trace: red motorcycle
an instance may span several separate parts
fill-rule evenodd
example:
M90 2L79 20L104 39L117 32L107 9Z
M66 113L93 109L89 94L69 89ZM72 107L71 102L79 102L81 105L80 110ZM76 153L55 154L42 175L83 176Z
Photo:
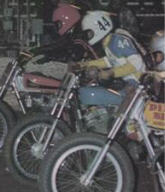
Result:
M59 86L61 81L52 77L48 77L41 75L36 74L38 73L27 73L24 71L24 67L33 57L31 53L21 52L18 57L18 58L8 63L4 72L1 78L0 99L0 149L3 145L9 129L15 125L17 120L17 115L13 108L4 100L8 91L11 91L11 94L14 94L19 105L19 107L23 114L27 114L28 112L37 111L50 111L54 105L56 99L55 95ZM94 58L97 58L97 56L93 49L86 43L82 40L75 40L74 43L83 47L84 51L86 52ZM45 50L48 50L48 46L39 48L37 53L45 53Z

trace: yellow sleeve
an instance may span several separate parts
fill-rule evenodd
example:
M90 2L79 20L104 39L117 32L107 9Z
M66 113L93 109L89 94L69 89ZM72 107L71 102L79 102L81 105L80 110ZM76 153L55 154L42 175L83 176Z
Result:
M114 77L117 77L115 78L120 77L126 76L135 72L137 72L136 68L131 64L129 63L127 63L121 66L115 67L111 70L114 72Z
M81 67L86 67L87 68L92 66L93 68L93 66L99 68L97 69L109 68L110 66L108 59L105 57L95 60L93 60L81 63L80 62Z

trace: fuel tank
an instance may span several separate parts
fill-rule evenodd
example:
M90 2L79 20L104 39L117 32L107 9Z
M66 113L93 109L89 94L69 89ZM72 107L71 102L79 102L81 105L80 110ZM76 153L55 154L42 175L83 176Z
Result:
M120 105L122 101L124 95L121 93L116 92L112 90L104 88L105 87L95 86L87 86L85 87L81 87L79 90L79 92L80 102L85 105L100 105L107 106L111 104L112 105Z
M22 75L18 75L15 80L15 82L17 86L18 91L28 92L47 93L53 93L57 92L57 88L60 86L61 82L61 81L54 79L46 77L39 75L32 74L28 73L23 73Z

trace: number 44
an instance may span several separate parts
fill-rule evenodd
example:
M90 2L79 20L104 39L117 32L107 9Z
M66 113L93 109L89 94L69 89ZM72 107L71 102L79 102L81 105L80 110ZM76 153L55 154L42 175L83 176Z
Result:
M97 22L99 26L100 30L102 30L106 31L111 25L109 21L104 17L103 16L101 22L100 20Z
M128 40L126 39L122 40L119 40L118 43L118 47L121 48L129 47L130 46Z

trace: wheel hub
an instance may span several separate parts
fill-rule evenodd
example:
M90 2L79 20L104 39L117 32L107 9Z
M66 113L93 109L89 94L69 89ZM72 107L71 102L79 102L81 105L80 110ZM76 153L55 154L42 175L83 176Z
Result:
M92 186L92 185L94 181L92 180L90 181L86 180L86 174L85 174L81 176L80 179L80 183L83 187L88 188L91 186Z
M43 148L43 144L39 143L35 143L35 145L34 143L31 149L31 151L32 155L38 159L43 159L44 155L42 150Z

